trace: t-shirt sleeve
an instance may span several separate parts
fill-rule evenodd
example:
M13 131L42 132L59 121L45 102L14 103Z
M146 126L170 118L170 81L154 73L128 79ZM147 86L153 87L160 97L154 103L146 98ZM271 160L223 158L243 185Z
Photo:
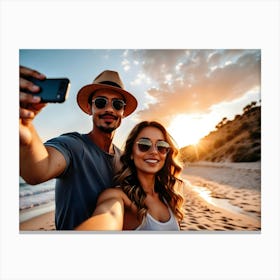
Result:
M52 147L61 152L64 157L66 161L66 167L64 171L60 176L62 176L66 173L70 166L73 159L73 150L76 146L76 148L80 145L77 145L77 140L69 134L64 134L58 137L54 138L53 138L45 142L44 145L47 146Z

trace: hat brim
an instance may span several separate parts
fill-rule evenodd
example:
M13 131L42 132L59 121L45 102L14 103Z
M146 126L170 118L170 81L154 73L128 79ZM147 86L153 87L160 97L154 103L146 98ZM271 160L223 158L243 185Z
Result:
M91 115L91 111L88 105L88 99L90 95L90 94L99 89L109 89L115 91L119 93L124 97L126 105L124 109L124 117L126 117L135 111L136 108L138 103L135 97L131 94L123 89L108 85L98 84L90 84L85 86L80 89L77 95L77 102L80 108L86 113L90 115Z

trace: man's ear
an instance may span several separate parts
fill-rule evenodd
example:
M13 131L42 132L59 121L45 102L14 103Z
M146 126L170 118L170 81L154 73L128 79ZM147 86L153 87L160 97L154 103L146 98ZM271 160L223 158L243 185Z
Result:
M89 104L87 104L87 111L89 115L92 115L92 106Z

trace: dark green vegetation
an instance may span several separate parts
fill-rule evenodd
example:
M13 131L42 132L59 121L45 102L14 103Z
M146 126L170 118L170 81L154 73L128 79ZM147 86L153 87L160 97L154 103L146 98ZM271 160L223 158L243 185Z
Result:
M215 130L211 132L206 136L201 139L197 145L192 145L181 148L180 152L182 161L185 162L204 161L221 162L253 162L261 160L261 106L257 106L255 101L243 108L243 115L236 115L234 119L230 120L224 118L216 125Z

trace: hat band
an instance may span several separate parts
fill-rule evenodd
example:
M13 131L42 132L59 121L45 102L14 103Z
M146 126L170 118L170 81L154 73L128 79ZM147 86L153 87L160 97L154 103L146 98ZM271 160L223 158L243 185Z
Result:
M120 88L123 88L121 86L114 82L110 81L102 81L104 82L100 82L99 84L103 84L112 86Z

